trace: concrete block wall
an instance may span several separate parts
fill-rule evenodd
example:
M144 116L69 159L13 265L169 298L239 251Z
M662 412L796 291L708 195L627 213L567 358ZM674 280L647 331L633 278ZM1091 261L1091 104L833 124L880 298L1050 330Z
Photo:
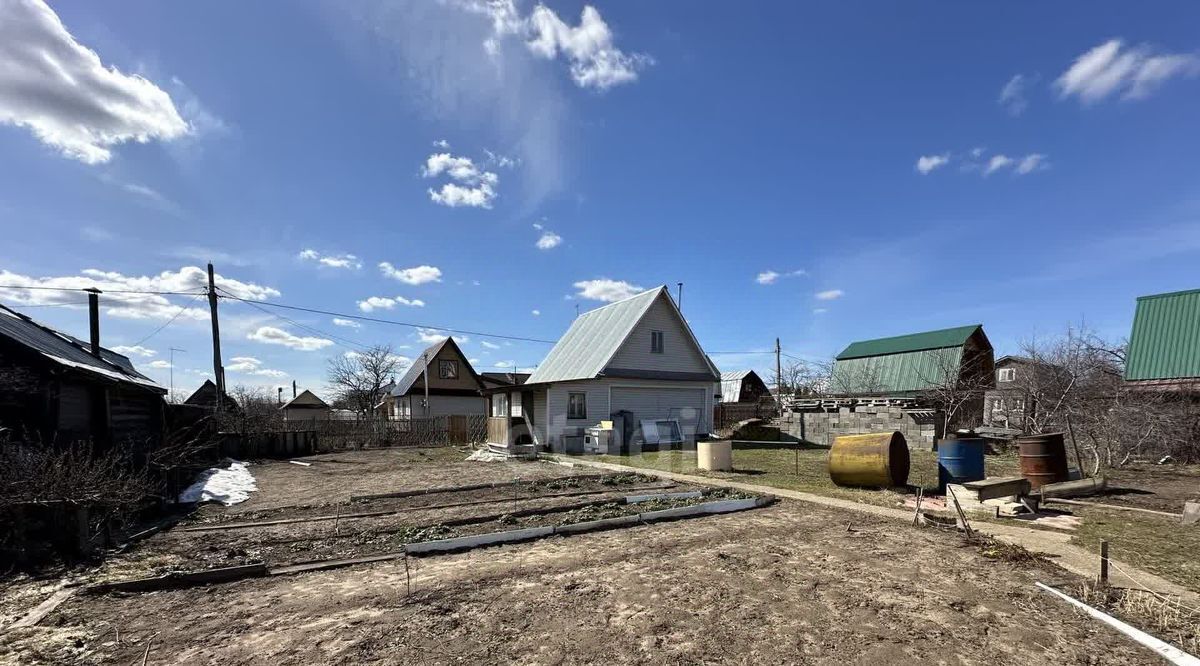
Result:
M817 444L832 445L834 438L841 435L901 431L910 450L932 450L935 442L942 437L942 413L931 410L910 412L898 407L860 407L842 407L835 411L784 412L780 420L781 424L791 436Z

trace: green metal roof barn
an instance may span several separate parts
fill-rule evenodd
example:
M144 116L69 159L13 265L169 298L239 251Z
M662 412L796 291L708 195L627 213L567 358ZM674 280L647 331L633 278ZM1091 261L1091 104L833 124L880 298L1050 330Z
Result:
M1127 381L1173 384L1200 379L1200 290L1191 290L1138 297L1128 348L1125 377Z
M966 374L985 373L990 377L994 368L993 350L980 324L891 337L853 342L836 357L831 386L833 393L844 395L895 395L916 394L944 384L954 375L962 377Z

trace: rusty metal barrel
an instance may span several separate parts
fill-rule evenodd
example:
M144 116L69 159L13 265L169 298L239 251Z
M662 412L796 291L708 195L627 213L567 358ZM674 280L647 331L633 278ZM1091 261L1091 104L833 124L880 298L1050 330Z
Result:
M828 464L830 478L836 485L881 488L902 486L907 483L910 467L910 457L905 438L899 431L894 432L836 436L829 453Z
M1031 488L1036 489L1047 484L1062 482L1068 480L1068 463L1064 440L1062 432L1019 437L1016 441L1018 449L1021 474L1030 482Z

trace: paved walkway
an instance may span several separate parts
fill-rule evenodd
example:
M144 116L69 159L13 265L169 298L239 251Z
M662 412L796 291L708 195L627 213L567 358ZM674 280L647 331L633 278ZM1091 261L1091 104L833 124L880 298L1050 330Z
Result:
M810 493L716 478L557 456L546 456L563 463L616 471L631 471L687 483L723 487L807 502L840 509L860 512L912 523L913 511L878 506ZM1099 574L1099 555L1070 543L1071 534L1066 532L1053 532L997 523L979 521L971 524L973 529L1002 541L1051 556L1055 563L1067 570L1094 580ZM1114 586L1150 589L1161 594L1176 595L1188 603L1200 605L1200 595L1155 575L1118 560L1110 559L1109 581Z

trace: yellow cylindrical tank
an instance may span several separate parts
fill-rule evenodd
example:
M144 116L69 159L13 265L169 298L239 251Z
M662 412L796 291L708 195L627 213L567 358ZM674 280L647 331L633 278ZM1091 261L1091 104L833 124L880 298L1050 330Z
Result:
M903 486L907 483L910 466L910 458L905 438L899 431L894 432L836 436L829 453L828 466L831 479L836 485L881 488Z
M731 442L727 440L718 440L716 441L702 441L697 443L697 465L699 469L713 471L732 471L732 457Z

